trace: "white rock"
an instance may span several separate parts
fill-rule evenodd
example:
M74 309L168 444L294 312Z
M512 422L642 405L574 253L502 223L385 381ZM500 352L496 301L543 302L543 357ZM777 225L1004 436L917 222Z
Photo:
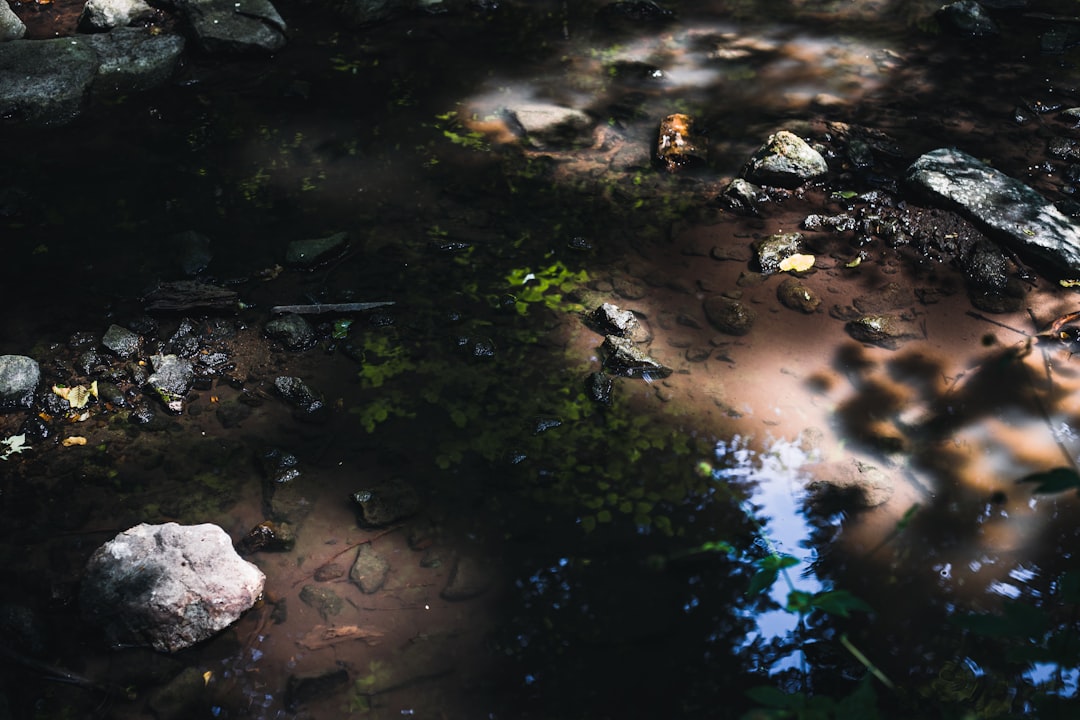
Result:
M153 525L143 523L121 533L95 551L88 563L80 597L83 613L88 620L102 626L109 642L115 646L150 646L162 652L173 652L207 639L235 621L259 599L266 577L256 566L239 557L224 529L212 524L182 526L176 523Z

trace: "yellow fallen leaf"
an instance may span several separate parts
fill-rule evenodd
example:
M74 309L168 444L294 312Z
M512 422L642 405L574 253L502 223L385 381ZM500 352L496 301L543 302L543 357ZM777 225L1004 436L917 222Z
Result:
M791 271L796 272L803 272L808 270L814 266L816 259L814 255L799 254L795 254L785 258L780 262L779 269L785 272Z
M78 409L84 407L88 402L92 395L96 397L96 380L90 389L82 385L71 387L52 386L53 392L68 401L72 409Z
M65 438L62 442L63 447L79 446L85 446L87 443L87 438L80 436L72 436Z
M209 670L204 672L202 676L204 681L204 686L209 684L213 676L213 672Z
M1076 279L1062 279L1058 281L1060 285L1067 288L1080 286L1080 280Z

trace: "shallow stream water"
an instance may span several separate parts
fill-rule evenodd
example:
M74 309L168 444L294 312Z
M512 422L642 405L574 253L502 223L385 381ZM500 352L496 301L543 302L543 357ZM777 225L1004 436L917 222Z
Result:
M189 229L210 237L210 258L196 276L237 289L245 307L228 316L237 333L224 343L236 367L151 430L131 425L123 408L106 408L0 465L0 601L33 609L48 632L45 662L125 692L103 696L10 661L1 686L10 717L447 718L730 718L761 706L753 686L849 701L834 716L947 717L1067 716L1076 688L1076 492L1036 495L1019 478L1078 462L1080 367L1064 345L1032 342L1035 333L1078 306L1075 291L1036 277L1017 312L976 315L955 267L870 245L862 257L852 238L827 239L806 284L824 300L815 314L795 313L777 301L777 279L750 274L753 240L798 227L805 215L847 210L851 192L890 185L922 151L955 145L1060 201L1074 194L1065 161L1047 154L1048 140L1077 134L1059 115L1030 108L1080 105L1076 52L1041 54L1046 18L1005 12L1002 38L977 42L941 33L929 2L680 2L674 23L604 31L593 2L470 3L464 12L410 15L354 31L308 4L279 6L291 29L289 46L275 57L190 61L173 86L148 94L93 99L85 115L66 127L5 128L0 204L5 309L0 351L41 359L47 382L79 382L70 337L142 317L142 297L159 282L182 279L191 254L167 239ZM267 515L261 457L274 448L300 459L303 506L292 551L249 556L267 574L267 601L217 638L170 658L135 649L110 651L77 614L78 575L95 547L137 522L218 522L237 542ZM835 172L749 219L720 209L714 198L770 133L786 127L827 146L843 133L836 122L888 133L901 150L865 174ZM676 371L665 379L618 378L610 408L585 397L585 378L599 367L600 340L581 316L604 301L635 311L651 334L647 352ZM394 300L391 310L355 317L343 340L326 317L316 348L288 353L261 335L274 304ZM879 295L890 281L905 290L921 335L894 351L855 342L829 310ZM528 99L581 108L598 120L593 140L573 149L531 150L510 132L499 109ZM673 111L692 114L709 137L708 163L687 173L667 174L650 160L659 120ZM363 527L349 495L387 479L414 485L423 501L416 515L385 528ZM345 578L316 583L314 571L332 562L349 567L362 543L391 563L384 588L367 595ZM875 502L808 502L807 483L858 469L881 478ZM347 254L311 271L282 268L288 243L341 231L353 235ZM758 312L753 331L737 338L710 328L702 299L733 291ZM270 388L276 375L299 376L322 394L329 410L314 422L293 412ZM793 591L811 596L836 589L865 602L848 617L784 611ZM336 591L345 606L326 618L298 595L313 582ZM311 634L321 625L362 628L367 636L314 648ZM484 592L449 601L443 589L465 563ZM798 561L753 594L756 573L782 555ZM344 670L348 680L298 694L298 679ZM149 345L172 334L180 318L162 315ZM1065 3L1031 3L1030 13L1070 15ZM18 432L24 416L0 416L2 438ZM88 438L84 447L56 443L73 433Z

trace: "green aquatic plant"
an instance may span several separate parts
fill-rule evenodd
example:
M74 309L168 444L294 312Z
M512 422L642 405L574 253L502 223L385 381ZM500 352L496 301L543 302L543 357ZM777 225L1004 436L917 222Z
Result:
M442 136L453 144L468 149L480 152L486 152L491 150L490 146L482 132L469 130L462 124L456 111L449 111L435 116L436 121L432 126L441 132Z
M534 271L528 267L514 269L505 277L513 297L516 311L521 315L527 314L531 305L540 304L550 309L564 312L584 310L576 303L564 302L564 295L589 281L588 273L584 269L575 271L569 269L562 261L558 260L547 266Z

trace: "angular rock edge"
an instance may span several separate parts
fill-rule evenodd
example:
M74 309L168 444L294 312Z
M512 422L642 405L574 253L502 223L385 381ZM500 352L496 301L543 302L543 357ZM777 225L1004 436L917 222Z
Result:
M1052 272L1075 277L1080 275L1080 227L1034 189L969 155L955 148L939 148L923 155L910 166L906 174L906 182L932 199L957 209L985 232L1002 240L1020 254L1028 256L1048 266Z

